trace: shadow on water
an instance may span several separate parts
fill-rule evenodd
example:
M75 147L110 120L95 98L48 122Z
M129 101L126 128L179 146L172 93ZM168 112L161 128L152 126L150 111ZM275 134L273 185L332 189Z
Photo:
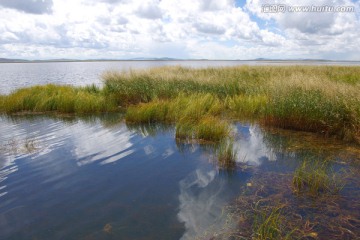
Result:
M127 125L120 114L76 117L72 116L1 116L0 129L2 133L0 140L0 239L218 239L271 238L266 233L278 240L291 232L291 237L302 237L306 239L356 239L359 235L359 187L359 148L309 134L271 129L265 129L255 124L234 124L234 139L230 142L214 144L182 141L176 140L174 126L157 124L143 125ZM317 174L321 177L319 194L314 195L308 194L308 189L316 179L307 176ZM301 168L305 162L312 163L326 161L326 168ZM327 184L337 183L338 178L343 180L338 192L327 191ZM297 191L293 178L297 172L303 174L301 180L302 191ZM219 163L219 156L230 156L234 161L227 165ZM271 216L277 216L270 225L263 224Z

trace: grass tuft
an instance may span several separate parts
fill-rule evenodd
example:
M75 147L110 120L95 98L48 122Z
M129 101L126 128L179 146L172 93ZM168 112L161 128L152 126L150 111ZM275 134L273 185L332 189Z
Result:
M228 141L224 141L220 142L220 143L216 150L216 154L218 159L218 165L223 168L228 169L234 169L236 165L236 159L237 153L235 147L234 149L234 145L233 141L229 140Z
M280 208L274 208L269 211L259 210L256 213L254 217L253 228L253 239L260 240L271 240L284 239L282 236L281 223L280 212Z
M304 161L300 167L295 170L292 182L293 190L295 193L302 194L307 194L311 196L317 196L321 194L332 193L338 193L342 188L344 184L332 170L328 168L326 161L320 162L312 162Z

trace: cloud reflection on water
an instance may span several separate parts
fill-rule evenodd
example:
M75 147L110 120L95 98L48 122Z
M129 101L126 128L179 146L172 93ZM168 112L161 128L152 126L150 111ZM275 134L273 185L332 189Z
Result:
M234 144L236 148L237 152L237 163L244 163L257 166L261 165L261 161L265 158L270 161L276 161L276 156L273 150L267 146L264 142L264 136L260 128L256 125L252 125L247 128L242 133L239 139Z
M181 239L186 240L195 238L201 236L206 233L213 232L220 229L225 221L227 216L224 208L229 202L229 200L236 196L236 191L229 189L229 183L230 179L224 177L219 174L219 170L207 169L201 164L197 170L190 174L179 183L180 190L179 201L180 202L178 216L179 221L183 222L186 230ZM234 143L237 153L237 162L257 166L261 165L263 158L272 161L276 161L275 153L264 142L264 136L260 128L256 126L239 126L238 133L239 139ZM235 189L240 189L240 186L236 186Z
M82 166L88 164L98 161L101 161L100 164L105 164L112 163L121 159L129 155L135 151L131 149L133 145L130 140L133 135L126 127L125 125L121 125L114 129L110 129L104 128L100 126L95 127L93 126L88 126L84 123L79 123L73 130L77 132L72 135L72 140L74 147L73 153L76 155L77 163L78 166Z
M225 198L222 193L224 183L218 181L214 184L209 184L214 181L216 174L215 170L209 170L197 169L197 170L184 179L180 183L180 193L179 197L180 205L180 210L178 214L178 219L185 224L186 231L181 239L190 239L203 233L207 228L213 224L217 217L221 216L222 208L226 202Z

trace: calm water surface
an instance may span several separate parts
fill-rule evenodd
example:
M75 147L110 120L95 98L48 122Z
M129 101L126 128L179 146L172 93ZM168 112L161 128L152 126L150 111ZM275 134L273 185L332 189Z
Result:
M176 144L173 131L167 130L152 136L147 135L146 131L130 130L122 123L110 127L101 119L82 120L72 119L67 121L38 117L31 119L18 118L12 119L2 117L0 123L2 149L0 159L0 239L99 239L115 237L119 239L189 239L201 233L221 218L222 208L235 197L239 190L239 185L245 184L249 174L240 172L230 173L218 169L209 159L209 155L196 145L181 147ZM110 227L111 235L107 235L106 226ZM26 148L26 144L32 145L30 149Z
M230 203L239 195L240 187L245 186L256 169L262 169L285 172L293 171L300 158L290 154L286 155L272 143L282 142L282 138L268 138L257 125L235 124L236 136L237 164L248 166L247 170L226 171L218 168L210 150L195 144L183 144L175 141L173 128L128 127L115 115L82 119L77 118L29 117L0 117L0 239L191 239L202 234L209 229L215 230L227 219L224 207Z
M56 62L34 63L0 63L0 94L7 94L16 89L35 85L52 83L55 84L68 84L80 86L91 84L101 85L101 76L105 71L112 70L123 70L177 65L196 68L205 67L218 67L244 65L294 65L298 64L319 65L360 65L360 62L301 62L291 61L287 62L265 61L118 61L114 62Z

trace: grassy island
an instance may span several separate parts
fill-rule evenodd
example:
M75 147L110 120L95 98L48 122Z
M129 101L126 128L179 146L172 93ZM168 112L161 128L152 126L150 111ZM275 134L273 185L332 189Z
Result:
M108 72L103 75L104 87L98 87L94 85L82 87L51 85L37 86L16 90L8 95L0 96L0 112L9 114L20 113L49 112L85 114L124 111L127 123L151 123L160 122L176 124L176 137L186 139L198 139L206 141L220 141L231 133L229 122L233 120L250 120L266 125L295 130L314 132L327 136L333 136L351 142L360 143L360 67L338 66L239 66L233 67L194 69L181 67L163 67L144 70L136 70L120 72Z

